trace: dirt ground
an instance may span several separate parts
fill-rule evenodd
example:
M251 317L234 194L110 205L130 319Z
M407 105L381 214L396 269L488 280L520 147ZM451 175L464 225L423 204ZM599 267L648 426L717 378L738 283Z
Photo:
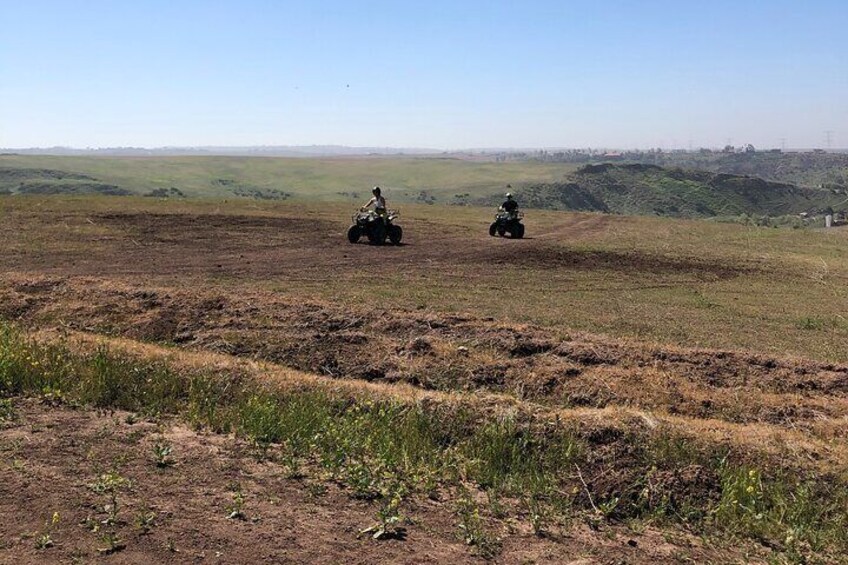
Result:
M379 264L396 271L424 266L433 272L448 272L460 265L480 270L496 265L553 269L563 266L579 269L688 275L696 279L712 280L736 276L749 267L692 258L670 259L638 252L624 253L568 250L545 242L551 240L577 241L607 228L612 217L586 214L570 216L553 229L518 241L489 238L483 229L479 234L471 227L417 218L400 246L343 245L347 224L316 214L314 218L218 213L167 213L162 212L123 212L50 214L49 218L18 215L6 219L8 230L32 229L46 219L55 227L76 227L73 249L46 244L17 253L8 251L0 256L0 269L55 274L123 277L144 276L208 276L250 280L279 277L284 283L311 276L325 277L357 274L364 265Z
M460 540L455 514L449 502L429 499L405 507L404 535L399 539L373 540L359 532L375 523L378 503L355 499L333 482L291 477L287 468L232 437L198 433L176 423L137 420L125 412L94 412L45 405L30 399L15 402L16 418L0 426L0 563L111 563L120 564L177 563L473 563L486 561ZM685 533L647 529L637 533L622 526L604 526L598 531L580 522L547 537L534 536L527 526L516 522L492 526L504 542L496 563L638 564L651 563L722 562L728 555ZM98 480L109 472L127 482L116 488L117 497L97 490ZM158 467L153 447L158 443L173 447L167 467ZM238 492L242 499L239 517L230 518ZM38 549L38 540L47 533L53 543Z
M384 305L378 292L358 304L315 295L302 289L311 284L358 284L377 271L417 282L459 277L470 286L494 284L491 272L500 266L553 272L599 271L624 278L644 273L646 284L663 284L669 279L700 283L728 281L770 268L765 261L734 262L629 251L582 250L580 242L610 228L611 216L572 214L523 242L494 239L465 224L416 218L403 246L340 245L347 224L308 210L298 218L257 212L249 214L88 211L7 214L4 229L20 235L0 250L0 316L32 329L50 328L151 342L182 349L271 362L329 378L411 386L424 390L496 393L548 409L574 410L605 421L618 409L643 411L646 423L659 416L692 433L752 450L767 448L825 472L843 473L848 452L848 365L741 351L688 348L615 338L470 313L447 313L411 304L405 309ZM404 540L373 541L356 535L375 520L375 504L353 499L337 485L289 477L274 461L263 461L234 438L195 433L175 423L130 422L125 414L99 414L17 400L18 419L0 429L0 562L32 563L101 561L118 563L371 562L473 562L481 559L458 539L455 512L439 501L419 501L410 511ZM534 536L521 525L505 523L501 563L610 563L731 562L742 554L726 554L687 534L646 530L637 534L620 525L595 531L580 523L544 539ZM113 529L124 548L106 554L103 541L104 497L89 486L111 468L133 483L120 491L122 511ZM174 445L175 465L159 469L151 453L158 437ZM59 512L54 547L38 550L35 542L54 512ZM226 509L240 487L247 519L228 519ZM154 514L151 528L138 526L136 516ZM568 249L554 243L564 239L575 244Z

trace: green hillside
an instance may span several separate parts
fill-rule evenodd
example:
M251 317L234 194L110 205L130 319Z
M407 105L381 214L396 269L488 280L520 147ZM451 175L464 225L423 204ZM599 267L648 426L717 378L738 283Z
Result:
M720 173L755 176L770 180L811 187L848 188L848 153L802 152L790 152L758 151L734 153L710 152L664 153L643 156L639 161L669 167L680 167Z
M379 185L387 188L387 195L394 201L455 203L468 195L475 197L502 191L507 183L516 186L559 181L578 167L573 164L521 162L500 163L488 160L432 157L344 157L322 158L232 157L123 157L0 155L0 192L27 192L30 186L41 186L40 193L68 194L103 192L95 184L109 185L132 194L158 196L167 194L194 197L282 199L290 197L324 200L366 200L372 186Z
M667 169L655 165L637 164L600 164L584 166L563 182L533 185L520 192L521 199L530 207L608 212L631 215L652 215L691 218L702 217L735 216L744 214L778 216L807 212L816 213L826 207L846 207L845 195L829 190L802 188L790 184L766 181L756 177L680 169Z

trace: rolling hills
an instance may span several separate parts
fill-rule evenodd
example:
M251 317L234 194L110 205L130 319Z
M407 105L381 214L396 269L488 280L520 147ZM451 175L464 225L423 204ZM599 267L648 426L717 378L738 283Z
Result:
M121 195L140 195L152 197L247 198L259 200L301 199L360 203L374 183L384 186L392 202L465 205L497 205L507 186L516 192L524 207L533 208L689 218L796 215L802 212L816 213L830 206L839 211L848 205L844 189L803 187L784 182L767 181L758 177L680 168L666 168L651 164L616 164L604 163L583 165L529 161L504 163L453 158L420 157L298 158L199 157L78 157L2 155L0 159L0 194Z
M610 164L585 165L574 173L568 181L530 186L519 193L527 206L540 208L604 212L631 215L653 215L688 218L701 217L734 216L743 214L777 216L807 212L815 212L828 207L846 203L846 195L831 190L803 188L791 184L766 181L757 177L681 169L670 169L648 164Z

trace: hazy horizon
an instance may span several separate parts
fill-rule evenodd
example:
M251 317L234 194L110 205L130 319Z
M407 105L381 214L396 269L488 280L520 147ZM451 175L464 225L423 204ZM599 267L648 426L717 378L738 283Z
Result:
M455 150L560 148L681 149L751 144L759 148L835 148L848 146L848 41L848 4L840 0L715 2L707 6L658 0L634 4L620 0L591 5L575 2L434 2L413 6L388 2L164 2L127 3L34 0L26 3L0 0L0 16L7 25L0 42L0 148L185 148L196 147L329 146Z

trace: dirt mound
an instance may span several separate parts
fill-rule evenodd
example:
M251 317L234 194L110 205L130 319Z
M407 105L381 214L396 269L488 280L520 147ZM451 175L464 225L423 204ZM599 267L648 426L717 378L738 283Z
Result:
M0 293L3 314L37 326L59 318L66 327L275 362L293 368L338 378L407 383L433 390L490 390L554 406L602 408L627 405L699 419L716 419L734 423L755 423L789 429L802 429L822 437L837 437L848 430L848 366L795 359L780 359L739 352L699 350L644 345L588 335L560 336L533 325L506 324L472 316L443 316L417 311L343 310L327 304L306 301L292 302L277 295L256 292L234 295L197 291L193 292L56 278L19 281Z

